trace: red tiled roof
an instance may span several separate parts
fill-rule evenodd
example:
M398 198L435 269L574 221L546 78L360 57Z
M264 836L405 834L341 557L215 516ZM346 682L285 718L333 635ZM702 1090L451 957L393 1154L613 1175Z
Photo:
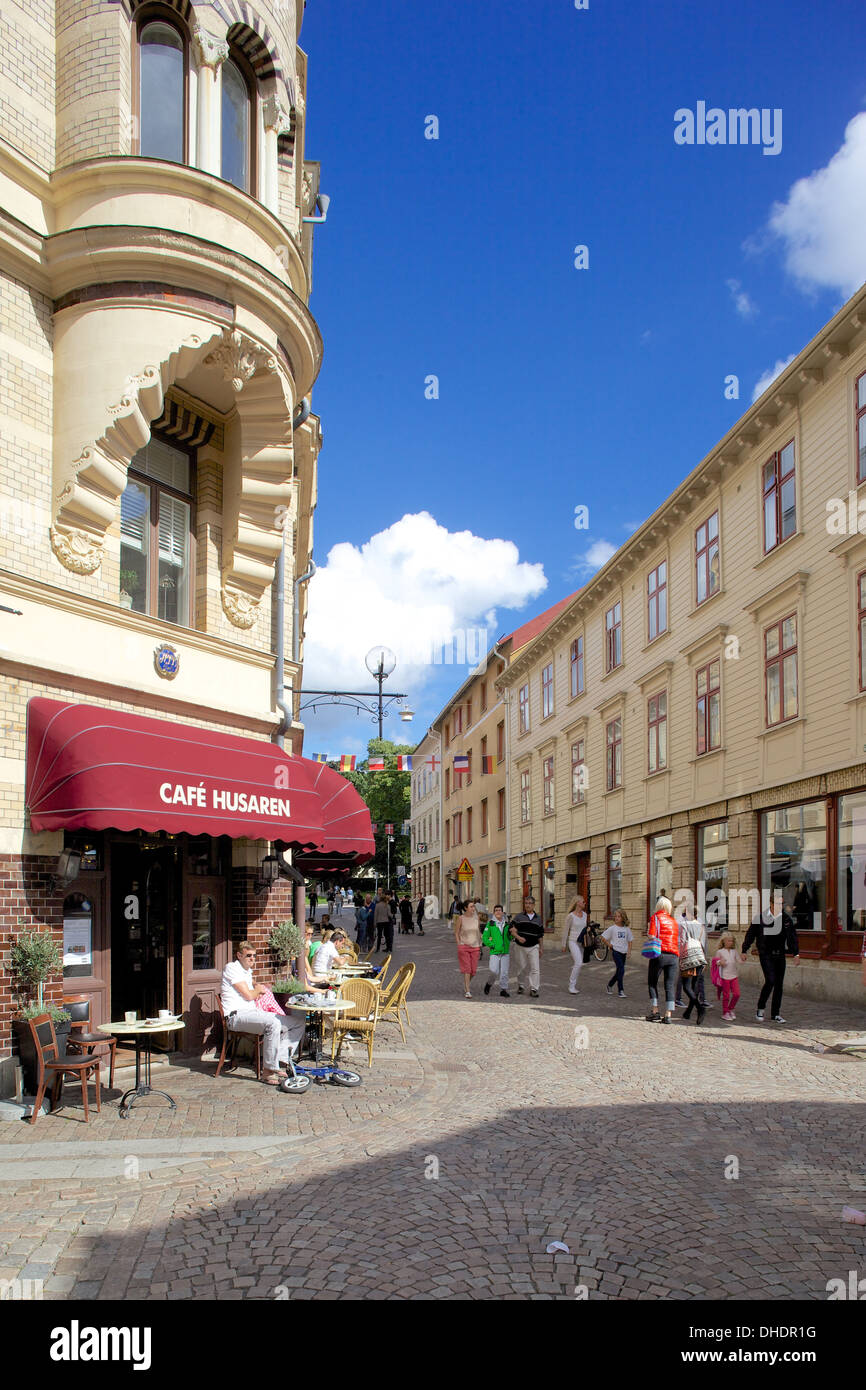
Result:
M540 635L576 597L578 590L562 599L548 609L528 621L500 640L500 644L508 640L512 642L511 654L512 658L519 649L526 645Z

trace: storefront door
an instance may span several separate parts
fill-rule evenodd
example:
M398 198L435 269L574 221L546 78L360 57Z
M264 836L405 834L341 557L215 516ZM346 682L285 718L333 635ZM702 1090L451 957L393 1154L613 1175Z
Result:
M222 877L187 877L184 884L183 939L181 958L182 1010L187 1025L184 1037L184 1050L199 1053L211 1045L211 1038L218 1013L217 997L220 989L222 971L229 960L229 944L226 931L225 882Z
M111 1008L114 1019L121 1018L127 1010L135 1010L142 1017L155 1016L159 1009L176 1009L176 974L173 957L177 937L176 924L180 877L180 852L177 843L132 842L119 840L111 844Z
M576 854L576 896L582 896L586 905L587 916L591 915L590 887L591 881L590 876L591 854L587 852Z

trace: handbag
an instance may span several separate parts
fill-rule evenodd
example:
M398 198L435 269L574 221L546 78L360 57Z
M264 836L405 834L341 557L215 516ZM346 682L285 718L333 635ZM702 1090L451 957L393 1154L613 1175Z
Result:
M680 956L680 973L689 974L706 965L706 958L700 941L693 937L687 937L686 941Z
M651 961L660 957L661 953L661 943L659 937L652 936L647 938L641 952L642 956Z

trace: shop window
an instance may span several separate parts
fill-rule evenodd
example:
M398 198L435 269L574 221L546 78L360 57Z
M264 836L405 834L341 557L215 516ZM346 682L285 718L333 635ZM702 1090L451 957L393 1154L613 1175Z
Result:
M648 629L648 640L652 641L667 630L667 563L663 561L650 572L647 579Z
M727 821L702 825L697 828L697 868L699 903L703 902L706 925L711 930L721 930L727 923L728 861L729 830Z
M609 792L622 786L622 721L619 717L608 722L606 726L606 787Z
M621 603L617 602L607 612L605 618L606 650L606 661L605 668L608 673L622 664L622 610Z
M650 774L665 769L667 765L667 699L666 692L662 692L648 699L648 770Z
M857 477L858 483L866 480L866 372L859 376L855 385L855 418L857 449Z
M554 813L555 807L554 775L555 761L553 756L549 756L543 759L543 815L550 815Z
M585 740L581 738L571 744L571 797L573 805L582 804L586 798L585 790L586 786Z
M648 884L648 906L650 914L654 911L656 902L661 895L673 900L673 853L672 834L667 832L649 837L648 844L649 863Z
M555 909L555 861L551 859L542 860L541 869L541 878L542 896L541 909L543 927L548 928L553 925Z
M154 436L130 461L127 486L121 496L120 602L122 606L185 626L191 625L191 566L193 507L193 466L187 453Z
M554 711L553 663L550 663L543 668L542 675L542 720L552 715Z
M621 846L613 845L607 847L606 862L607 904L608 915L612 915L616 911L621 908L622 900L622 885Z
M187 142L188 74L189 64L187 35L174 22L157 11L150 11L139 20L137 35L137 138L133 143L134 149L140 156L180 163L187 162Z
M765 630L764 636L765 650L765 703L767 728L797 717L798 711L797 616L790 615Z
M697 732L696 749L698 757L721 746L720 709L720 661L717 659L698 669L696 673L696 722Z
M529 701L529 686L528 683L520 687L518 695L518 730L521 735L529 732L530 726Z
M530 773L528 769L520 771L520 795L521 823L525 824L529 822L531 818L530 779Z
M718 512L714 512L695 532L696 601L699 605L719 591L720 584L719 527Z
M570 690L572 699L585 692L584 639L581 635L572 642L570 652Z
M93 959L93 906L91 900L79 891L65 897L63 908L63 940L62 971L64 979L93 976L94 972Z
M790 441L783 449L775 453L765 464L763 470L763 520L764 552L768 553L796 532L796 487L794 442Z
M255 193L255 145L254 132L256 127L255 82L241 55L233 49L221 70L221 177L246 193Z
M839 799L838 862L838 913L842 931L866 931L866 792L861 792L843 796Z
M762 813L762 888L764 896L760 907L773 909L775 899L792 916L798 932L823 929L827 870L827 844L826 807L822 800Z

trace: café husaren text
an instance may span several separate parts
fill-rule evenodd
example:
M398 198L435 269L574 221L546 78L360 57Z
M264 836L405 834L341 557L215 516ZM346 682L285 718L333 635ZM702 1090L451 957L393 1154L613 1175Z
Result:
M162 802L168 805L181 805L192 808L260 814L286 820L291 817L290 802L287 798L213 788L208 792L204 784L173 784L165 781L159 788L159 795Z

